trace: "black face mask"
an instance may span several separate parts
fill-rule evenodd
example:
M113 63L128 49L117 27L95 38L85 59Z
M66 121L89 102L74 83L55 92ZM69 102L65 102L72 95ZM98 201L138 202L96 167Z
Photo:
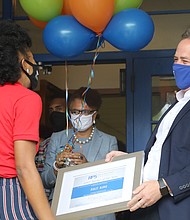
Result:
M51 123L53 128L53 132L57 132L65 129L66 127L66 114L65 112L61 112L53 111L50 115L49 119Z
M39 67L38 65L34 64L27 60L25 60L29 65L33 67L33 73L31 75L25 70L24 69L21 64L21 67L23 71L29 79L31 83L30 89L33 90L37 87L38 83Z

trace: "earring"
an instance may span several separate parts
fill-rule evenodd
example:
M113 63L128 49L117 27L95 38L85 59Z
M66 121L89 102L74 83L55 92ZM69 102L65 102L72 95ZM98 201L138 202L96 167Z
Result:
M93 124L95 125L95 120L93 120Z
M27 73L30 73L30 69L28 67L26 70Z

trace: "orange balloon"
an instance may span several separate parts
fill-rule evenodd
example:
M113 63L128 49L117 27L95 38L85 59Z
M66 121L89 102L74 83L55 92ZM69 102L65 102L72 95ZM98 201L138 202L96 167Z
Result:
M70 0L64 0L63 3L62 15L72 15L72 12L70 6Z
M81 24L97 33L97 34L101 34L109 22L112 17L114 10L114 0L71 0L69 1L71 10L73 15Z
M29 17L30 21L36 26L41 29L44 29L46 25L48 22L40 21L35 19L31 17Z

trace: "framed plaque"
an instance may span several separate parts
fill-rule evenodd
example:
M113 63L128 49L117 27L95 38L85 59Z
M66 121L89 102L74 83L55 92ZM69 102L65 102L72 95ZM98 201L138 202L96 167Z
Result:
M61 169L58 172L52 204L52 209L56 216L57 220L74 220L95 216L126 210L127 202L131 200L132 196L132 191L138 186L139 186L142 180L142 171L144 156L144 152L142 151L126 154L121 156L115 157L113 161L107 163L103 160L70 167Z

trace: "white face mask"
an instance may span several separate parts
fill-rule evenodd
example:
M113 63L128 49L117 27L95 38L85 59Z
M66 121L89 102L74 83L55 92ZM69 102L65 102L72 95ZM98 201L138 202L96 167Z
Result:
M92 118L95 112L93 114L87 115L80 115L70 114L71 118L70 119L73 126L77 131L84 131L88 129L88 128L92 126L93 122L93 118Z

